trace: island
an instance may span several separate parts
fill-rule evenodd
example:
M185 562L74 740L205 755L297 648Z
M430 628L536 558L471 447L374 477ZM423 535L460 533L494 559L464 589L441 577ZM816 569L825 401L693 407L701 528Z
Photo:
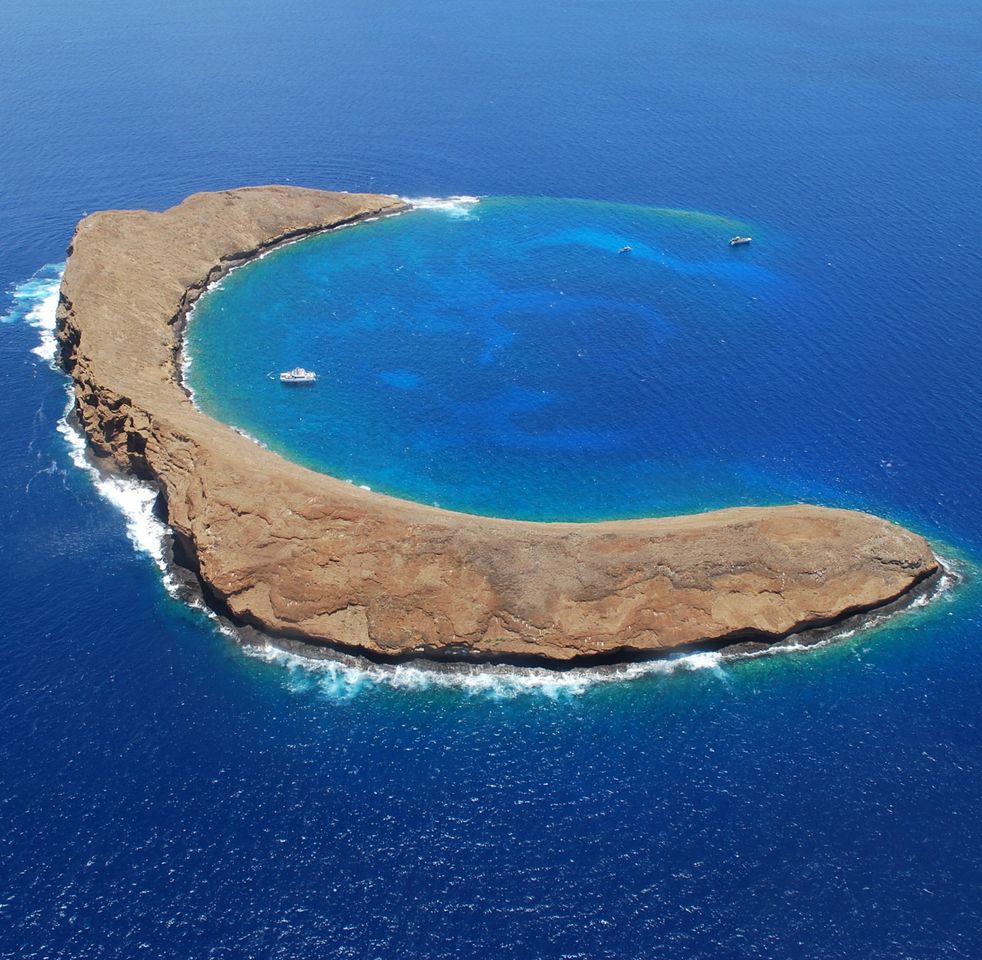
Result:
M420 658L566 666L646 659L678 651L777 641L908 600L939 575L940 564L924 537L866 513L808 505L737 508L686 516L592 523L538 523L467 515L381 495L290 462L198 410L181 382L181 350L188 312L202 292L232 269L284 242L408 209L395 197L270 185L196 194L164 212L105 210L82 219L73 235L61 288L57 325L60 362L73 380L75 412L94 452L106 465L156 483L173 539L174 560L193 572L209 605L231 621L287 641L325 646L386 661Z

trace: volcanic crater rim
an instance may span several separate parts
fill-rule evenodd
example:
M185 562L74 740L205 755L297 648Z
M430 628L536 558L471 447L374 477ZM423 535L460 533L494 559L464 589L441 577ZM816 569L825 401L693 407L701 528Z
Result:
M195 408L181 379L181 345L189 310L207 288L234 268L282 244L341 226L409 209L399 198L366 194L340 194L294 187L256 187L194 195L166 212L108 211L81 221L70 248L57 314L62 363L74 380L75 410L92 449L121 468L159 483L174 538L190 556L205 590L238 623L387 661L418 658L568 665L590 661L617 663L715 644L718 648L756 636L779 638L898 602L942 569L924 538L869 514L816 506L748 507L677 517L591 523L545 523L472 516L372 493L299 465L257 445Z

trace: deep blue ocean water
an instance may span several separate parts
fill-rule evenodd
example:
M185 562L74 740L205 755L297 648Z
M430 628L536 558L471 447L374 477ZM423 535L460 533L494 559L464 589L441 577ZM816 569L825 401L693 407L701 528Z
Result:
M0 44L0 325L3 615L0 631L0 957L248 957L973 958L982 954L980 768L982 481L980 184L982 21L975 3L617 3L217 3L69 5L62 0L5 7ZM152 554L160 547L145 491L92 475L64 426L65 382L35 349L75 221L105 206L163 208L195 190L267 181L421 196L481 195L467 219L427 210L294 246L260 263L256 279L283 266L288 283L248 323L297 306L300 260L323 244L311 284L328 284L352 331L323 317L322 339L277 337L261 370L222 333L191 367L201 401L242 417L242 426L358 482L486 512L549 516L562 492L564 514L582 517L797 499L868 508L928 534L968 577L936 603L819 651L724 663L707 656L620 677L478 672L467 676L320 664L239 647L202 613L172 598ZM631 222L639 256L602 259L611 238L502 259L496 290L529 268L524 290L541 290L546 268L601 263L593 286L579 275L578 306L550 314L543 299L443 320L427 340L436 367L457 335L475 375L434 385L402 326L381 323L380 304L406 310L427 291L395 287L406 269L373 286L371 262L345 274L369 288L336 288L329 265L382 255L367 230L431 253L460 232L531 218L538 232L584 229L584 209ZM208 391L208 364L219 360L245 378L301 362L325 373L315 391L253 406ZM303 404L341 437L362 426L360 450L291 436L281 403ZM203 305L195 337L251 277L244 269ZM755 234L748 251L710 247L702 226ZM482 485L470 468L480 443L509 467ZM644 254L645 246L718 271L693 275ZM606 320L579 339L561 326L600 313ZM698 212L668 243L670 216L650 209ZM576 456L590 462L590 485L577 481ZM453 283L450 310L473 299ZM580 198L600 205L557 204L536 198ZM435 414L406 412L415 395Z

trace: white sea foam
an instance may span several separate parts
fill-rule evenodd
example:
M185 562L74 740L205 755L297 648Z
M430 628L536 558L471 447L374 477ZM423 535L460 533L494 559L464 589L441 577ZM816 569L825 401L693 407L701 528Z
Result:
M5 323L26 322L39 331L39 343L31 351L51 364L56 357L57 341L55 336L56 316L60 286L65 263L45 265L30 278L14 286L10 291L12 306L0 320Z
M576 697L597 686L680 672L709 671L724 677L727 662L810 650L852 637L859 629L851 627L830 633L818 643L805 644L796 639L757 651L734 654L704 651L610 668L585 668L559 672L551 669L477 665L436 668L414 664L390 665L372 664L352 659L311 658L285 651L268 642L244 646L245 653L284 670L291 690L315 690L335 700L349 699L364 691L381 687L412 691L446 689L501 701L529 695L558 700ZM136 549L151 558L161 573L164 586L171 595L178 595L178 582L167 562L168 527L153 512L158 491L151 485L130 477L108 474L91 463L84 436L71 424L72 400L68 386L69 402L57 429L66 441L72 463L90 477L97 492L124 516L127 534ZM14 304L0 322L26 322L38 330L40 343L32 351L52 365L56 355L55 329L59 287L64 264L48 265L10 291ZM946 571L934 589L916 598L910 606L920 607L947 593L963 577L958 561L940 558ZM199 598L189 604L209 617L221 633L238 638L238 631L218 618ZM465 210L479 199L466 197L433 202L448 210L455 201ZM894 614L884 614L864 622L863 631L888 621ZM423 207L429 198L412 202Z
M426 209L442 211L451 216L458 217L468 216L475 205L479 203L481 198L476 196L460 195L442 198L434 197L421 197L415 198L405 197L399 198L417 209Z
M325 229L286 240L271 246L245 261L230 268L225 274L208 284L197 299L186 312L184 327L185 331L179 345L179 357L180 383L194 406L199 409L196 393L191 384L190 377L192 366L192 358L187 347L187 329L193 321L197 306L206 295L222 289L227 277L246 266L257 261L262 260L285 247L294 245L322 232L335 232L358 224L380 220L383 217L375 216L364 218ZM231 428L264 449L266 444L244 431L234 426Z
M241 428L232 426L231 428L234 432L258 446L264 449L268 449L268 447L265 443Z
M158 491L151 485L131 477L107 473L90 462L85 437L70 422L73 404L70 398L67 408L57 427L67 444L70 458L74 465L88 474L97 492L123 515L128 537L136 549L150 557L161 572L164 586L171 595L177 595L178 584L166 560L166 546L170 529L155 515L154 508Z
M561 671L539 668L475 665L440 668L416 664L387 665L373 664L351 658L308 657L280 649L270 642L243 647L247 654L283 669L288 687L295 692L316 692L332 700L346 700L370 689L382 687L417 691L437 689L455 690L465 695L504 701L523 696L536 696L558 701L577 697L598 686L687 672L708 671L726 680L728 665L759 658L811 652L882 626L912 608L922 608L937 598L946 597L964 575L958 561L940 557L944 572L937 584L914 599L908 607L865 619L860 626L850 626L828 632L818 641L803 642L798 637L756 650L736 652L700 651L655 660L602 668L583 668Z
M938 599L949 600L952 589L965 577L965 571L959 561L937 555L942 567L942 574L933 586L917 595L913 600L896 610L864 617L860 625L853 625L829 630L819 640L805 643L796 637L792 637L782 643L773 644L759 650L743 652L732 656L731 660L751 659L817 650L849 639L860 633L868 633L913 609L923 608Z
M192 364L192 360L189 352L187 348L186 342L182 342L179 349L179 355L180 383L188 395L191 402L196 408L198 407L196 394L190 382L190 375ZM188 321L190 321L190 317L193 312L193 307L188 316Z
M543 668L478 665L458 665L442 668L413 664L386 665L327 658L310 658L280 649L270 642L243 647L247 654L285 670L288 687L295 692L319 692L335 700L349 699L369 689L383 687L414 691L444 689L495 700L505 700L523 696L536 696L559 700L579 696L596 686L633 680L646 676L679 672L709 670L721 673L723 656L714 652L701 652L658 660L609 668L587 668L559 671Z
M136 548L150 557L161 571L165 586L171 594L176 591L177 584L165 561L165 545L169 529L153 514L157 491L150 485L130 477L108 474L100 470L90 461L84 436L69 422L73 407L72 392L69 384L67 407L56 427L65 440L72 463L90 476L98 493L120 511L124 517L128 537ZM53 366L56 355L57 341L55 336L57 304L64 264L52 264L44 267L28 280L16 285L11 292L13 303L11 310L2 318L3 322L25 321L39 332L39 344L31 351Z

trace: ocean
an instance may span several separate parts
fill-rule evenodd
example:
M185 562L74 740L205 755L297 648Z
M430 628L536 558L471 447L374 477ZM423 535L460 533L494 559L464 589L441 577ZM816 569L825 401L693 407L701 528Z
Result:
M973 3L646 2L283 3L74 4L48 0L6 8L0 43L0 367L0 466L3 490L0 724L0 958L660 958L973 958L982 954L980 562L982 555L982 257L979 246L982 21ZM871 510L927 535L962 578L933 602L822 647L729 660L709 652L614 671L452 670L308 659L236 640L221 623L178 597L149 488L95 471L66 413L66 378L50 366L57 283L75 222L101 208L165 208L197 190L274 182L431 198L412 213L297 243L233 273L194 310L188 379L200 406L289 456L373 489L484 514L582 520L799 500ZM287 392L266 373L300 364L322 374L315 389ZM747 249L725 246L735 232L755 236Z

